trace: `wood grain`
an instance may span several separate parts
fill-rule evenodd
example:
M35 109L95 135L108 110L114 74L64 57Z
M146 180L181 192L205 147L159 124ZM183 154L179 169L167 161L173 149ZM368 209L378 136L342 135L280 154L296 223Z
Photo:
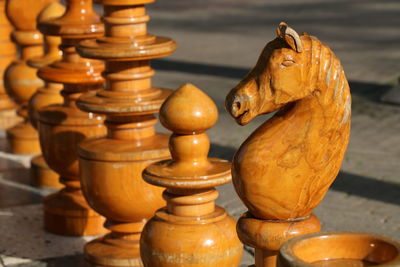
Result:
M232 168L233 182L237 193L248 209L251 215L262 220L291 221L309 217L316 206L320 203L329 187L337 176L349 141L351 108L351 96L347 80L339 60L329 48L315 37L307 34L299 35L285 23L281 23L277 30L278 37L266 45L256 65L250 72L226 97L226 108L239 124L244 125L251 121L256 116L277 111L275 115L264 123L250 135L235 154ZM276 234L285 236L284 232ZM271 266L259 264L257 266Z

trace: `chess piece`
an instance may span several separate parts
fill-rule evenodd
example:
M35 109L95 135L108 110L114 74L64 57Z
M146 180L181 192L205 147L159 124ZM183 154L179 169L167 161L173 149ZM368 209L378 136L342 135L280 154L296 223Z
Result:
M340 62L329 48L316 38L305 34L299 35L285 23L281 23L277 31L278 37L266 45L256 66L226 97L226 108L240 125L245 125L258 115L279 110L275 115L255 130L241 146L234 156L232 171L233 181L237 193L249 211L239 219L237 227L239 238L246 244L255 248L256 267L275 266L277 252L280 246L291 237L321 230L317 217L311 213L319 203L338 174L348 143L350 130L351 97L347 80Z
M165 127L173 132L169 142L172 159L158 162L147 167L143 173L143 178L149 183L167 188L162 195L167 202L166 207L157 211L156 215L145 225L140 242L142 259L145 266L173 267L177 266L216 267L226 267L239 266L241 259L243 247L238 238L235 229L235 220L225 213L223 208L216 206L214 202L218 196L218 191L213 187L231 182L231 163L220 159L207 157L210 145L210 141L205 131L212 127L217 121L218 111L212 100L200 90L191 84L186 84L175 91L163 104L160 111L160 121Z
M40 108L51 104L62 103L63 99L60 93L62 88L62 84L53 83L49 82L45 82L45 85L37 90L32 96L29 101L28 109L29 113L29 119L34 128L37 129L38 112ZM31 161L31 166L30 175L32 184L39 187L56 188L60 188L64 186L59 182L59 175L49 168L42 155L37 155ZM36 57L28 60L28 65L34 68L40 68L60 59L61 59L62 54L58 47L60 45L61 41L60 37L54 36L48 36L44 35L44 48L45 54L41 57ZM59 17L64 14L65 10L64 6L57 2L54 2L45 7L38 17L38 23L52 18Z
M321 232L299 236L287 241L281 248L279 252L277 267L284 267L352 267L375 266L400 266L400 243L385 237L373 234L350 232L329 232L325 233Z
M76 46L82 40L95 38L102 35L103 27L97 15L93 10L91 0L68 0L65 14L59 18L49 20L39 23L39 28L44 34L58 36L62 39L60 48L63 52L62 59L39 69L38 76L47 82L64 84L61 93L64 99L63 104L55 104L41 108L39 112L38 124L40 143L44 157L49 166L61 176L60 181L64 184L65 188L45 198L44 203L44 228L50 232L63 235L91 235L100 234L106 231L103 227L104 218L91 209L84 198L81 188L78 163L78 143L86 138L104 135L106 130L103 124L104 117L91 113L83 112L76 107L76 101L82 93L100 88L103 82L101 75L104 67L102 62L81 58L76 51Z
M29 122L27 106L29 100L36 90L43 85L43 81L37 77L35 69L27 65L27 61L34 57L43 55L43 37L40 32L36 29L37 23L36 21L39 14L46 6L55 0L30 0L12 1L8 0L6 3L6 9L7 15L15 29L12 33L13 38L19 47L20 51L20 59L12 62L5 71L4 80L6 89L20 106L18 113L23 119L22 122L7 130L7 136L10 146L11 152L17 154L39 154L40 150L37 132ZM23 8L24 12L20 12Z
M5 0L0 0L0 73L1 77L0 84L0 129L4 130L9 128L20 122L21 118L17 116L16 111L17 105L10 97L7 93L3 81L3 76L6 68L16 57L16 48L14 44L11 40L12 27L9 22L6 16L5 11Z
M112 232L85 245L84 253L87 266L142 266L139 251L139 242L140 234L145 223L159 207L166 205L161 196L162 190L143 181L141 173L149 163L170 157L168 146L168 135L156 133L154 127L157 121L155 116L164 100L171 92L170 90L153 87L150 80L154 73L150 65L150 59L163 57L172 54L176 47L175 42L168 38L154 36L147 33L146 26L149 17L146 13L144 4L151 2L146 0L106 0L97 2L104 4L104 14L102 18L105 24L105 36L97 39L81 42L77 52L86 57L104 60L106 68L103 74L106 80L106 87L102 90L81 96L77 104L83 110L106 115L107 136L103 138L89 139L81 143L79 148L80 168L83 192L90 205L98 212L107 218L106 227Z

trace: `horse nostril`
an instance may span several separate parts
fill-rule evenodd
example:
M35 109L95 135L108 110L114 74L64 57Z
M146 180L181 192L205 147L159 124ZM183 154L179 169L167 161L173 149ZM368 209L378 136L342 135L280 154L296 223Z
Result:
M238 101L235 101L233 105L233 110L237 112L238 111L240 111L241 105L242 104Z

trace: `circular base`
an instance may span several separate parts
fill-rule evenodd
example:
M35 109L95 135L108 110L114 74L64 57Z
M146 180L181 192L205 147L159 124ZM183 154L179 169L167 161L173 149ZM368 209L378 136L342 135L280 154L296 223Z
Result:
M49 168L49 167L42 156L40 155L35 157L31 160L31 167L30 171L31 183L36 186L41 187L60 189L61 188L65 186L59 182L59 175Z
M138 240L123 240L123 245L119 246L117 242L107 242L107 239L110 238L110 235L106 235L106 236L96 239L86 244L84 250L85 266L96 267L104 266L127 267L142 267L143 264L140 258L139 244Z
M18 116L15 109L7 109L5 110L1 110L0 113L0 129L5 130L10 128L21 122L22 122L22 118Z
M41 153L40 146L37 131L27 122L21 122L7 131L7 138L9 142L11 152L15 154L32 155Z
M82 192L78 190L71 191L69 192L64 189L45 198L44 203L44 229L52 233L63 235L74 236L97 235L106 233L107 231L103 226L105 219L90 208L83 197Z

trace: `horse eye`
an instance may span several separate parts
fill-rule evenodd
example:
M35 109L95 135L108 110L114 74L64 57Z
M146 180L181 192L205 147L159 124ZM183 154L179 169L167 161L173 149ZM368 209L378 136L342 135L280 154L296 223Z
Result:
M292 60L284 60L281 64L282 66L287 67L291 66L292 65L296 63Z

